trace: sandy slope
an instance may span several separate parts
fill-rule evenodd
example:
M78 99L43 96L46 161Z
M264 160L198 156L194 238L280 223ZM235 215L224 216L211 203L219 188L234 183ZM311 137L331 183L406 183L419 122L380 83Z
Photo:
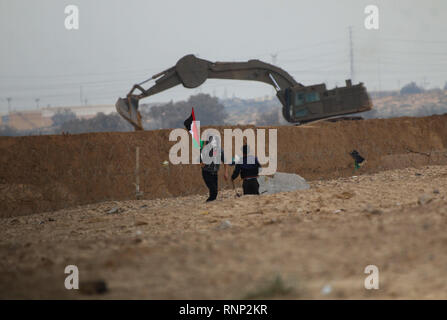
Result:
M216 203L204 204L205 195L160 200L106 202L41 214L0 219L0 298L180 298L219 299L252 297L271 298L447 298L447 166L431 166L422 168L385 171L371 175L312 182L310 190L257 197L250 196L236 199L232 191L224 191ZM102 295L90 295L64 289L64 269L69 263L79 266L81 282L104 279L110 291ZM378 265L380 272L380 290L364 290L364 268L370 264ZM232 227L219 230L218 226L227 219ZM331 292L324 296L320 290L326 285L331 285ZM279 276L281 280L276 288L271 285ZM107 214L112 208L118 208L117 213Z

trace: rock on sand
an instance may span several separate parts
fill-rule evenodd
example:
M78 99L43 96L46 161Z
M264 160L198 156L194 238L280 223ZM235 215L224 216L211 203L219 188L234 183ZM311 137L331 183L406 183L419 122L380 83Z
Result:
M297 190L302 190L309 189L310 187L306 180L300 176L296 174L284 173L280 172L276 172L273 176L259 176L258 181L260 186L259 189L260 194L272 194L282 192L292 191Z

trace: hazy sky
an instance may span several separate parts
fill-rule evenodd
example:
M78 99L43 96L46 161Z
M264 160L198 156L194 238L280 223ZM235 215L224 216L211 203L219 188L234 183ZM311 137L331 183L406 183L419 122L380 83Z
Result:
M228 0L224 1L196 0L0 0L0 112L7 112L7 97L12 97L11 103L14 110L36 108L36 98L40 98L39 106L81 105L81 98L89 104L109 103L114 104L118 96L124 96L133 84L173 65L185 54L193 53L211 61L240 61L256 58L272 63L271 54L277 54L276 63L291 74L297 81L307 85L324 82L330 87L344 84L344 80L350 77L348 25L353 27L355 82L363 81L369 90L394 89L412 80L427 87L443 86L447 78L447 0L337 0L294 1L290 0ZM208 80L202 87L192 90L178 87L144 100L148 102L184 99L198 92L204 92L220 96L260 97L272 93L272 88L265 84L227 80ZM80 10L79 30L66 30L64 25L66 5L75 4ZM379 30L365 30L365 7L371 3L379 7Z

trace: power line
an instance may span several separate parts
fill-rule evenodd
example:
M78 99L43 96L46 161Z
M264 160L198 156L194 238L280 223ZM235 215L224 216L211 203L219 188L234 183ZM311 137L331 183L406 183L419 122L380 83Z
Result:
M403 42L418 43L437 44L447 44L447 41L440 41L434 40L436 41L421 39L409 39L391 38L387 38L385 37L380 39L386 41L399 42Z
M320 54L315 54L303 57L288 59L281 59L281 63L299 62L301 61L305 62L306 61L321 61L320 57L321 58L329 58L333 59L341 56L345 57L346 56L342 53L338 52L334 53L325 51L326 52L324 52Z
M50 78L61 78L65 77L69 78L78 77L89 77L106 76L115 74L118 75L129 74L127 75L134 74L140 74L144 73L146 74L151 72L155 72L160 69L140 68L142 69L136 69L118 70L106 72L94 73L80 73L70 74L64 73L66 74L48 75L0 75L0 78L30 78L28 79L43 78L47 79Z

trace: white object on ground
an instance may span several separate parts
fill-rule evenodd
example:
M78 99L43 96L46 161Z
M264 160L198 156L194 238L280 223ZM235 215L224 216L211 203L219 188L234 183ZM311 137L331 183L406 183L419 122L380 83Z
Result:
M324 295L328 295L332 292L332 288L331 285L328 284L326 285L321 289L321 293Z
M223 220L219 226L217 226L217 230L222 230L226 229L231 228L232 225L231 225L230 221L226 220L224 220L224 222Z
M258 181L260 186L259 189L260 194L272 194L281 192L285 192L297 190L305 190L310 188L309 184L307 183L305 179L298 175L289 173L276 172L273 177L265 176L259 176Z

